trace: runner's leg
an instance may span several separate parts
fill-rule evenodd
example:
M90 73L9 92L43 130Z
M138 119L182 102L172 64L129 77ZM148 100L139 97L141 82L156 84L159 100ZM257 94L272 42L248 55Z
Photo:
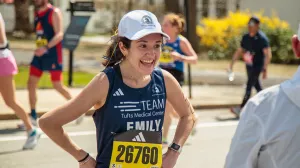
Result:
M30 119L29 117L25 111L16 100L15 97L15 85L12 74L11 76L0 77L0 92L7 106L14 110L15 114L24 122L26 130L27 130L27 139L23 147L24 150L29 149L31 149L35 148L38 143L38 139L40 138L41 132L31 124Z
M254 86L257 92L257 93L261 91L262 90L264 89L262 88L261 83L259 77L261 72L259 70L257 73L257 80Z
M15 83L12 75L9 76L4 76L0 77L0 92L4 100L5 104L13 110L14 110L15 114L23 121L26 127L26 130L29 131L33 129L33 127L30 121L29 117L25 111L16 100L15 95Z
M33 66L31 66L30 69L30 74L27 87L28 89L29 95L29 99L31 111L31 114L32 118L36 120L38 116L37 117L36 108L37 98L37 94L36 90L38 86L38 83L43 72L39 69Z
M70 100L72 97L66 86L63 85L62 80L62 71L51 71L50 73L53 86L53 88L61 94L65 99Z
M247 103L251 96L251 91L253 86L255 86L257 82L259 77L260 71L253 69L252 69L249 77L247 83L246 91L243 101L241 105L241 108L243 108L246 103Z

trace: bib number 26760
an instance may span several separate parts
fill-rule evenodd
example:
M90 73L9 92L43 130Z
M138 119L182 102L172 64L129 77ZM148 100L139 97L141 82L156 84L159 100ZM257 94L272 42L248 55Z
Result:
M149 164L156 165L158 162L158 151L159 151L157 147L151 147L151 148L147 146L135 146L129 145L127 146L123 145L119 145L118 147L118 151L120 152L116 158L116 161L119 162L134 163L138 163L140 160L142 164ZM136 155L133 154L137 153L136 154ZM125 157L125 158L123 157L124 155Z
M110 164L110 168L160 168L162 164L162 154L161 133L157 132L141 131L132 130L119 134L114 137L113 146Z

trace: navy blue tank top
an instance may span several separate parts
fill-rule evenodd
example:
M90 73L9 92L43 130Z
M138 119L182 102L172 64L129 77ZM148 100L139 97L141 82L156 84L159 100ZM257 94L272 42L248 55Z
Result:
M46 11L38 13L37 11L35 14L35 20L34 22L36 35L37 47L39 47L47 45L55 35L55 33L52 22L52 16L54 11L54 7L52 5L48 5L48 9ZM49 62L57 62L58 64L62 64L62 42L60 42L54 47L50 48L46 54L41 57L38 58L42 59L48 59Z
M161 70L156 68L151 75L151 80L148 85L143 88L132 88L123 83L119 65L106 68L103 72L107 75L109 82L109 90L106 102L101 108L96 110L93 117L96 126L97 146L97 168L109 168L113 144L114 134L125 132L129 130L140 130L161 132L164 119L164 115L166 102L166 92L163 74Z

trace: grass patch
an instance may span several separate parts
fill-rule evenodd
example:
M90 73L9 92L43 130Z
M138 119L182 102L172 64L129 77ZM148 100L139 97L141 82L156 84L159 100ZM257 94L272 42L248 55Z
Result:
M222 60L199 60L197 64L192 66L194 70L216 70L225 71L228 69L230 61ZM275 64L270 64L268 68L268 72L269 76L286 77L292 77L295 73L298 67L298 65L293 65ZM245 63L241 61L237 61L234 66L234 72L238 72L246 74L246 72Z
M83 87L91 81L91 80L95 75L96 74L84 72L74 72L73 77L73 87ZM27 88L27 82L29 74L29 67L27 66L19 66L19 72L15 77L16 88L18 89L22 89ZM52 82L51 84L50 74L46 72L45 71L39 82L39 88L52 88ZM63 72L63 80L65 85L69 84L68 83L68 72Z

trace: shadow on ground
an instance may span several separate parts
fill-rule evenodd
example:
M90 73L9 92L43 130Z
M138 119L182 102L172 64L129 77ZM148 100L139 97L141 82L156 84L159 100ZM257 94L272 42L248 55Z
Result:
M18 150L4 151L0 152L0 156L3 155L13 154L16 153L23 152L23 150L22 149L18 149Z
M239 117L220 117L218 116L214 118L216 119L214 120L222 122L227 121L238 121L239 119Z
M0 135L5 134L15 134L20 132L24 132L25 131L18 128L4 128L6 129L1 129L0 131Z

